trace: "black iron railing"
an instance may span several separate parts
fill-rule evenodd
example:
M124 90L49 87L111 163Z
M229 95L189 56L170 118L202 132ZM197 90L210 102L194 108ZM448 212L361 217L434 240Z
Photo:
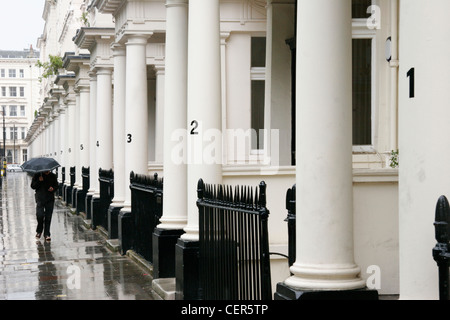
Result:
M148 261L153 262L153 239L152 235L155 228L160 222L159 221L162 215L163 181L162 179L158 179L158 176L155 172L154 176L135 174L133 171L130 176L131 202L131 206L132 216L134 220L135 231L134 236L134 250Z
M108 230L108 210L114 196L114 173L112 169L108 170L104 170L100 168L99 171L99 190L100 196L98 213L95 213L95 217L93 217L93 222L94 226L102 226L106 230Z
M438 266L439 280L439 300L450 300L449 281L450 249L450 208L448 200L445 196L441 196L438 201L436 206L434 227L435 225L435 236L437 243L433 250L433 257Z
M268 229L268 219L269 211L266 207L266 185L263 181L255 191L250 187L235 187L234 194L231 186L217 186L204 184L203 180L199 180L198 184L199 232L200 297L205 300L272 300L269 248Z
M295 185L287 191L286 196L286 207L288 214L285 220L288 226L288 258L289 266L291 266L295 263L296 255L296 185Z

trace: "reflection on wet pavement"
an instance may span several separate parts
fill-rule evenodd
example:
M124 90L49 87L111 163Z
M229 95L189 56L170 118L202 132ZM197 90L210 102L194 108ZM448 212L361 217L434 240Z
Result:
M47 242L43 239L36 241L35 236L36 223L35 214L34 191L30 188L31 178L25 173L9 173L4 179L0 193L1 200L0 207L0 300L53 300L58 299L75 300L152 300L155 296L152 288L151 275L136 265L130 258L108 250L104 244L105 239L97 232L85 228L81 218L70 213L68 209L55 205L51 226L52 242Z

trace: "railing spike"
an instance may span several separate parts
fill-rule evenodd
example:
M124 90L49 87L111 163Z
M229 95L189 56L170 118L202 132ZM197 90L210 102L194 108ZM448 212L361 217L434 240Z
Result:
M435 220L434 224L435 228L435 236L436 240L440 243L448 243L450 239L450 208L448 200L445 196L441 196L438 200L436 207L435 216Z
M260 196L259 202L260 200L260 205L261 207L265 207L266 205L266 185L264 181L261 181L260 186L259 184Z
M197 195L199 199L203 199L204 197L205 190L205 186L203 180L201 179L199 179L197 186Z

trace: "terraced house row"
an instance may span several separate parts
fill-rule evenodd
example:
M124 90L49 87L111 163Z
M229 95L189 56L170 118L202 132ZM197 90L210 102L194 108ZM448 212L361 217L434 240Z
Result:
M117 240L124 254L128 249L138 251L153 265L155 281L168 293L167 299L299 299L313 295L377 298L390 294L405 299L436 299L439 295L437 266L432 256L436 200L450 191L448 106L447 89L450 85L449 42L448 1L389 0L46 0L43 12L45 27L38 41L40 60L51 66L42 71L41 106L27 136L28 157L53 156L63 165L58 172L64 201Z

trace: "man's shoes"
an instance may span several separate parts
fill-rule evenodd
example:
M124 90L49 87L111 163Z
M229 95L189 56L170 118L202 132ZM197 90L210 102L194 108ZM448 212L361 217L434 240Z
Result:
M46 236L45 239L48 243L49 242L51 241L51 237L50 236Z
M36 233L36 236L35 236L37 240L39 240L42 234L43 233Z

